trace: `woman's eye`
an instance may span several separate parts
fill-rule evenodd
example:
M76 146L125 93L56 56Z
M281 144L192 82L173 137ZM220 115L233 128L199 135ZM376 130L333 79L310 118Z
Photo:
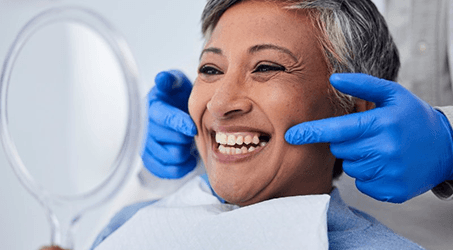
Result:
M284 71L287 69L283 66L271 65L262 64L257 67L256 68L252 73L260 72L260 73L264 72L277 71Z
M219 70L211 66L203 66L199 69L199 73L209 75L217 75L222 74L224 73Z

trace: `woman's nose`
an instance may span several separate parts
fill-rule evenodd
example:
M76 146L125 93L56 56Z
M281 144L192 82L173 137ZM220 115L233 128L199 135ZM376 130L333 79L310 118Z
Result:
M244 88L238 84L230 83L224 83L217 89L215 93L207 104L207 108L210 113L215 117L219 119L226 119L241 115L248 113L252 110L252 104L251 100L247 97L246 92Z

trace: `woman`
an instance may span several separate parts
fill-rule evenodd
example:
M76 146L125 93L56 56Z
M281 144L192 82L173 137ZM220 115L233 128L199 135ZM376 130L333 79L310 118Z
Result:
M334 90L328 81L331 73L350 72L360 72L395 81L399 65L398 53L387 30L384 20L370 1L361 0L275 1L252 0L246 1L212 1L207 3L203 16L203 32L206 42L200 58L199 73L189 100L189 112L197 127L198 134L195 139L213 191L212 196L217 195L227 203L237 205L233 209L283 197L301 196L315 194L331 194L331 199L327 219L330 249L347 249L364 247L368 249L422 249L415 244L395 234L368 215L349 207L342 202L338 192L332 185L332 179L341 173L327 144L291 145L286 142L284 136L287 129L298 123L367 110L373 107L372 103L346 96ZM142 208L153 203L148 201L128 208L115 217L95 243L94 248ZM168 200L164 204L171 207L179 202ZM122 237L120 232L109 237ZM146 216L142 213L135 216Z

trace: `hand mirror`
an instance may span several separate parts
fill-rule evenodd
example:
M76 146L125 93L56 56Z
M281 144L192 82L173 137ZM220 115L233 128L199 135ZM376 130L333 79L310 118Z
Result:
M21 29L9 50L2 68L0 82L0 130L2 143L8 160L20 182L39 202L44 208L51 225L51 244L67 248L74 248L73 232L78 221L85 212L111 199L125 182L135 161L139 158L145 114L136 64L126 43L113 26L97 13L83 8L73 7L60 7L44 11L32 19Z

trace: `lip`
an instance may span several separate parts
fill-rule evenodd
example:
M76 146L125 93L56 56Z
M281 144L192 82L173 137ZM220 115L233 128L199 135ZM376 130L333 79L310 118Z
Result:
M270 135L270 132L268 132L254 128L249 127L245 126L217 126L209 128L209 131L214 132L234 133L239 132L243 132L247 133L248 132L253 133L257 133Z
M258 156L264 149L264 151L272 145L272 137L269 133L256 129L248 127L240 126L222 126L217 128L211 129L211 134L210 138L211 144L211 148L213 152L214 159L220 163L231 164L239 163L248 161ZM248 133L257 133L269 135L270 140L267 143L267 145L263 147L259 147L255 150L251 152L245 154L231 155L226 155L221 153L218 149L218 144L215 140L215 131L219 132L230 133L241 132Z

